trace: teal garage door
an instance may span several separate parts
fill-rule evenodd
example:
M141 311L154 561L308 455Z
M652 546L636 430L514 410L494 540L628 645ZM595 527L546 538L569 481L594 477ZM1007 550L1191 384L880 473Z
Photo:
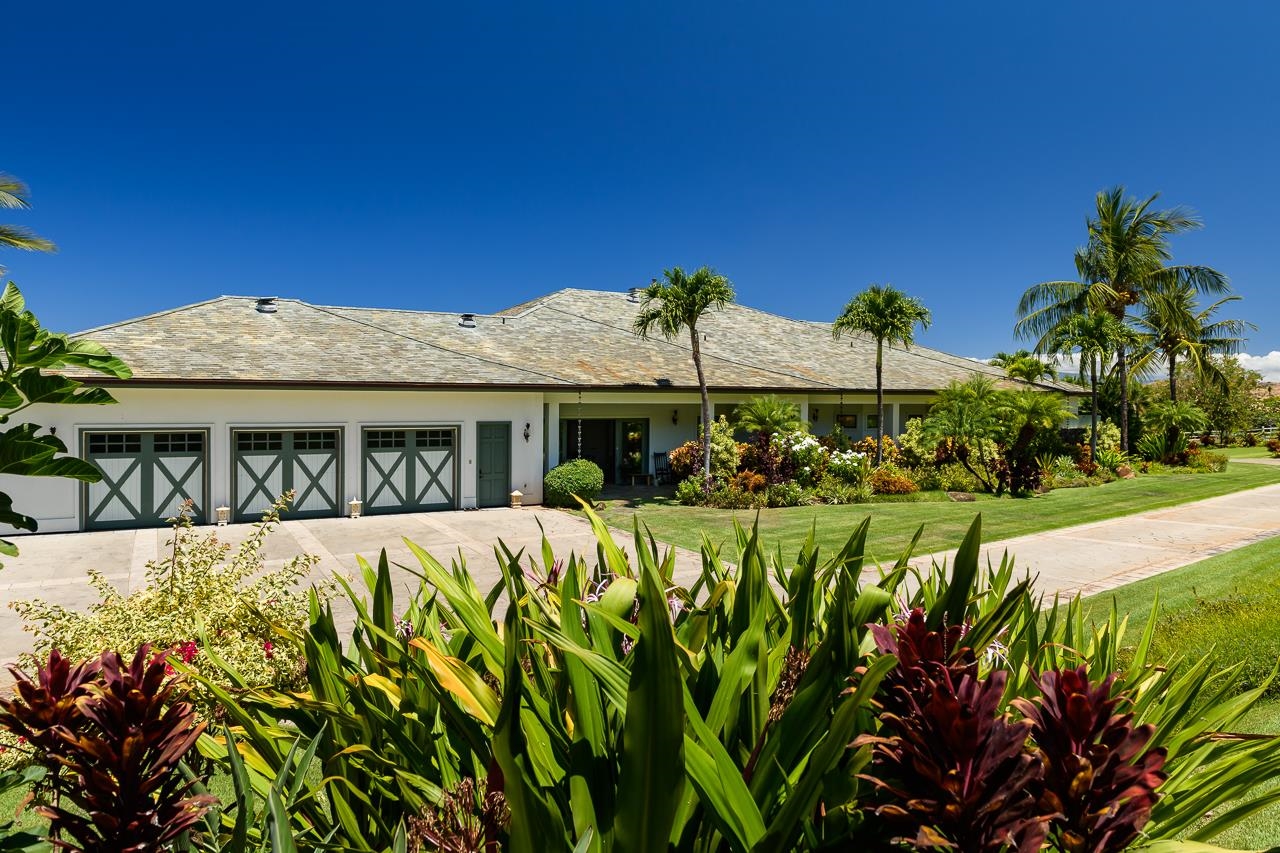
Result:
M290 490L295 490L295 496L285 518L333 517L339 514L340 464L339 453L340 439L338 430L238 430L233 432L233 519L238 522L257 521L279 495Z
M176 516L185 499L193 502L192 522L200 524L206 521L207 432L201 431L155 432L141 431L113 431L109 432L86 432L83 437L85 457L101 471L103 477L98 483L86 484L83 491L83 527L87 530L122 529L163 526L168 518Z
M366 429L363 434L363 455L362 464L364 511L373 514L444 510L457 508L457 429L436 427L425 428Z

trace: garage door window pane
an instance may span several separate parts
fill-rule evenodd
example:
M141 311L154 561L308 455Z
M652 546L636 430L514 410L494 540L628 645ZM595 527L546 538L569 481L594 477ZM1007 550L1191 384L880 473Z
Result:
M204 433L194 432L192 433L156 433L153 440L155 451L159 453L188 453L203 452L204 446Z
M418 447L451 448L454 444L454 431L450 429L440 429L436 430L427 430L421 431L417 434L416 443Z
M331 450L336 448L336 434L332 432L301 432L293 434L293 445L295 450Z
M398 431L382 430L384 431L368 431L367 436L367 446L371 449L389 449L404 448L406 444L406 432L402 430Z
M111 454L136 454L141 452L141 441L142 437L140 433L112 433L110 434L93 434L89 436L89 452L94 455Z
M243 432L237 434L237 450L244 451L277 451L283 449L283 434L279 432Z

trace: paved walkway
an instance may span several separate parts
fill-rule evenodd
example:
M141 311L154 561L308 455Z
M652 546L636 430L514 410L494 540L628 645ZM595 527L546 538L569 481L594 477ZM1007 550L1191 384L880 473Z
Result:
M1036 577L1036 588L1046 594L1089 595L1161 573L1280 534L1280 485L1271 485L1173 507L993 542L984 546L982 560L998 565L1004 553L1013 554L1019 577L1024 569ZM927 566L931 560L950 560L956 553L952 550L918 558L914 563ZM1272 460L1255 460L1266 465Z
M1014 555L1018 567L1037 575L1037 588L1047 593L1094 593L1185 565L1280 533L1280 485L1273 485L1175 507L990 543L983 550L996 563L1006 551ZM460 554L484 591L500 577L493 547L500 538L511 548L539 554L543 530L558 556L574 551L594 559L595 539L586 520L563 512L532 507L512 509L286 521L268 539L263 550L268 568L302 552L321 557L312 579L356 572L356 553L374 561L383 546L394 563L417 565L402 539L410 539L445 564ZM145 564L162 554L169 530L145 530L18 537L21 555L7 560L0 574L0 596L7 601L40 598L76 609L86 609L96 596L85 580L87 569L98 568L121 591L133 590L145 580ZM13 610L0 609L0 661L10 661L31 646ZM677 548L677 581L689 584L700 571L700 556ZM251 525L232 525L217 531L221 539L237 546L250 532ZM394 577L400 589L416 588L417 578L406 570L394 569ZM918 563L951 558L953 551L919 557ZM615 541L627 548L631 536L615 531Z

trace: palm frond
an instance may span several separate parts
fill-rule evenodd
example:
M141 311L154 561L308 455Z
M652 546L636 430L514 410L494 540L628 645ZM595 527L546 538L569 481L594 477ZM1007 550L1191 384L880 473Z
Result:
M29 251L52 252L56 251L56 246L53 242L39 236L29 229L20 226L0 225L0 247L14 248Z

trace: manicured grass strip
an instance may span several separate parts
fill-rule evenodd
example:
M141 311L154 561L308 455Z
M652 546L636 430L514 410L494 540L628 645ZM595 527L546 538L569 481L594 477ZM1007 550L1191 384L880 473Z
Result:
M760 511L760 536L771 551L780 542L786 554L796 553L816 521L818 544L824 549L839 549L855 526L869 515L872 520L868 541L868 554L883 563L893 563L921 524L926 525L917 553L923 554L956 546L979 510L983 515L984 540L988 542L1170 506L1280 482L1280 467L1239 463L1218 474L1178 474L1142 477L1095 487L1057 490L1036 498L987 500L977 504L948 502L880 503L840 506L808 506ZM631 505L624 501L609 502L601 514L609 525L629 531L636 515L659 540L697 550L704 531L719 543L730 537L734 516L749 526L755 512L678 506L669 500L660 499Z
M1280 622L1274 616L1280 606L1280 535L1175 570L1090 597L1085 601L1096 617L1104 617L1114 601L1119 613L1130 613L1130 637L1137 638L1152 613L1153 601L1158 600L1157 624L1152 649L1155 660L1167 660L1179 655L1196 659L1213 647L1222 667L1242 661L1248 678L1254 683L1269 674L1280 655ZM1280 804L1267 808L1213 840L1216 844L1233 849L1268 849L1280 843ZM1272 700L1253 708L1240 727L1241 732L1280 733L1280 700ZM1259 794L1280 781L1276 780L1258 788Z
M1271 456L1270 452L1262 444L1254 447L1209 448L1210 451L1224 453L1230 458L1234 459L1239 458L1266 458Z

